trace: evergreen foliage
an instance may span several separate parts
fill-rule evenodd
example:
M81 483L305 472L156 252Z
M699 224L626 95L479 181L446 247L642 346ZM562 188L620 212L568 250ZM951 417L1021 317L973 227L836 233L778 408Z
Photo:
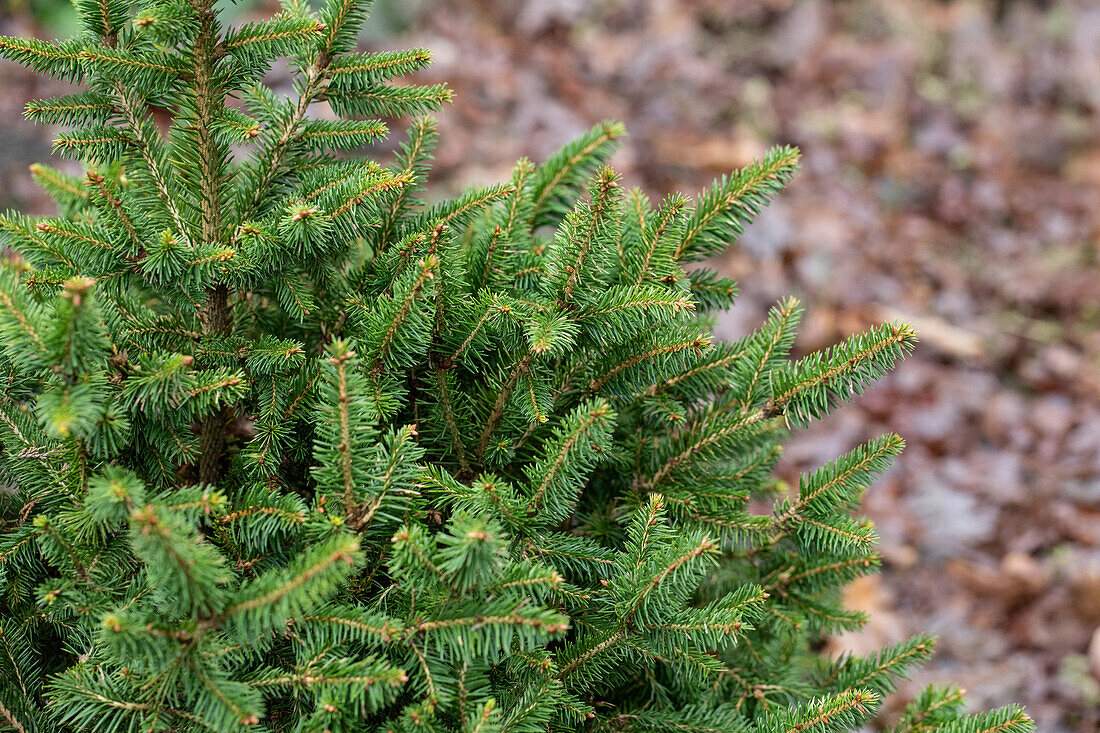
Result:
M822 659L815 651L826 634L858 628L863 616L841 607L839 588L876 568L873 528L852 515L866 486L903 447L896 435L874 440L806 476L789 496L770 475L786 433L867 387L914 345L914 332L903 323L879 326L821 354L789 360L800 306L783 300L759 331L731 345L712 342L712 315L732 304L736 286L705 268L683 269L725 248L797 168L797 151L781 147L690 201L675 195L655 206L640 192L626 194L607 161L624 129L603 122L540 165L518 162L510 181L429 205L422 198L436 132L428 113L449 100L449 89L394 81L430 62L427 50L363 54L354 50L366 0L325 0L319 12L296 0L270 20L227 29L209 0L125 0L78 0L83 35L61 44L0 37L0 54L44 74L83 83L75 95L29 103L27 116L62 127L56 150L85 164L83 179L40 165L31 172L58 204L57 217L0 216L7 253L0 275L0 503L0 729L16 731L525 731L566 730L821 732L858 728L933 644L922 636L864 658ZM914 701L893 730L1020 733L1031 725L1016 707L968 718L954 689L931 689ZM344 154L382 138L391 120L416 115L392 166ZM296 83L289 99L264 86L265 71L287 58ZM771 513L749 511L759 499L775 502Z

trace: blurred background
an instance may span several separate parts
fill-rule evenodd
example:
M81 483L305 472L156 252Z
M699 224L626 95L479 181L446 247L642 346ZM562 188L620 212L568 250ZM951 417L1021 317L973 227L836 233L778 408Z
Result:
M866 652L925 629L940 636L937 655L904 692L929 682L952 680L968 689L975 708L1024 701L1043 732L1096 732L1100 717L1100 170L1100 2L1076 0L381 0L362 44L371 51L425 45L437 59L424 81L447 80L457 92L457 101L440 116L441 145L431 183L436 193L507 178L512 161L524 154L538 160L601 118L624 120L631 134L615 162L627 181L658 197L675 190L695 194L715 176L744 165L772 144L794 143L804 150L803 172L716 267L742 282L741 304L724 316L719 331L732 339L754 328L777 298L793 292L809 309L797 350L819 349L878 320L901 318L915 322L923 339L916 354L868 395L801 434L790 446L780 470L790 480L874 435L896 430L910 446L894 469L871 490L864 506L881 533L884 573L851 586L848 602L873 614L864 634L830 641L834 651ZM56 90L7 63L0 63L0 206L49 213L26 173L28 163L49 157L51 133L21 120L24 101ZM0 0L0 33L66 36L76 27L68 0ZM230 16L269 11L270 0L226 6Z

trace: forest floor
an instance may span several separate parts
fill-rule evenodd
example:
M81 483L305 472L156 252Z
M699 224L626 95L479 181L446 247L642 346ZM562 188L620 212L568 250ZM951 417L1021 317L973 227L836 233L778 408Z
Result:
M1025 702L1044 733L1092 733L1100 720L1100 141L1100 5L1087 1L811 0L392 0L380 3L373 49L428 46L437 60L424 79L448 81L458 97L440 118L441 145L433 182L447 188L506 179L516 157L540 158L604 117L623 120L631 133L615 162L627 181L656 198L676 190L694 194L714 177L745 164L775 143L802 147L803 172L715 267L741 281L741 301L721 320L720 333L733 338L753 329L776 299L793 292L808 307L797 349L820 349L877 321L898 318L914 322L923 339L915 355L868 394L797 436L786 453L781 469L788 481L879 433L898 431L909 445L896 467L871 489L864 506L881 536L884 573L851 586L848 602L873 614L863 634L832 641L833 650L866 651L924 630L939 635L936 657L903 691L934 681L953 681L968 689L975 708ZM0 201L38 206L24 174L26 162L49 155L45 135L18 121L23 99L0 95ZM0 67L0 85L35 96L34 82Z

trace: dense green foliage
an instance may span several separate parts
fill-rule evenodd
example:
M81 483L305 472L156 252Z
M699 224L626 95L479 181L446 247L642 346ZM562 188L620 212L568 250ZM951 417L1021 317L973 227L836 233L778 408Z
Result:
M28 104L29 117L64 126L56 149L87 166L83 179L40 165L33 174L58 203L58 217L0 217L9 254L0 273L0 472L3 521L0 543L0 729L19 731L358 731L841 731L864 724L910 666L928 656L933 642L921 636L866 658L823 659L814 652L827 634L859 627L863 617L840 606L838 588L877 567L871 524L853 517L863 490L903 446L895 435L875 440L806 475L792 493L770 477L787 430L815 419L877 378L914 345L910 327L889 323L806 359L789 359L800 308L782 301L759 331L731 345L711 342L710 319L734 300L735 284L697 264L725 248L796 169L797 153L786 147L716 183L693 203L676 195L654 206L639 191L626 193L606 162L623 130L603 123L540 165L521 160L510 181L430 205L420 200L436 135L430 118L417 118L391 166L336 153L380 140L390 119L429 113L450 98L447 88L392 83L430 62L428 52L356 53L364 0L329 0L318 13L293 0L272 20L225 29L209 0L147 0L132 18L128 0L78 0L84 35L59 44L0 37L0 54L84 87L73 95ZM1031 729L1017 707L967 718L954 689L923 693L893 730L1010 733ZM289 99L262 85L278 56L288 59L297 81ZM772 512L749 512L753 499L775 502Z

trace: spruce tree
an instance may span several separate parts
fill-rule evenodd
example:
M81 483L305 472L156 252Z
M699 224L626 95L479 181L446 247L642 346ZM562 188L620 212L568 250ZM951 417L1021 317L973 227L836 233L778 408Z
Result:
M933 647L923 635L866 657L822 658L819 641L865 620L840 604L839 588L878 566L872 525L853 516L865 487L903 447L893 434L870 442L803 477L791 493L771 477L784 437L875 381L915 344L909 325L888 323L803 359L789 357L801 309L793 299L778 303L760 330L732 344L712 340L711 323L734 299L736 284L699 264L725 248L797 169L797 151L783 147L715 183L693 201L677 195L654 204L605 165L624 129L604 122L538 165L520 160L508 182L428 204L423 193L436 134L430 114L450 99L449 89L394 81L430 63L427 50L357 53L366 0L326 0L320 10L292 0L270 20L227 28L211 0L142 0L76 0L84 31L62 43L0 37L0 54L44 74L82 84L78 93L29 103L28 117L61 127L56 152L83 162L83 177L36 165L32 174L58 204L57 217L0 217L7 252L0 274L0 503L0 729L16 731L738 731L768 733L851 730L871 721L881 700ZM1018 733L1032 726L1018 707L967 717L956 689L925 691L893 727L895 732ZM350 153L386 136L384 119L411 118L406 141L388 166ZM289 98L265 86L265 72L283 58L295 75ZM775 501L771 513L749 511L753 499Z

